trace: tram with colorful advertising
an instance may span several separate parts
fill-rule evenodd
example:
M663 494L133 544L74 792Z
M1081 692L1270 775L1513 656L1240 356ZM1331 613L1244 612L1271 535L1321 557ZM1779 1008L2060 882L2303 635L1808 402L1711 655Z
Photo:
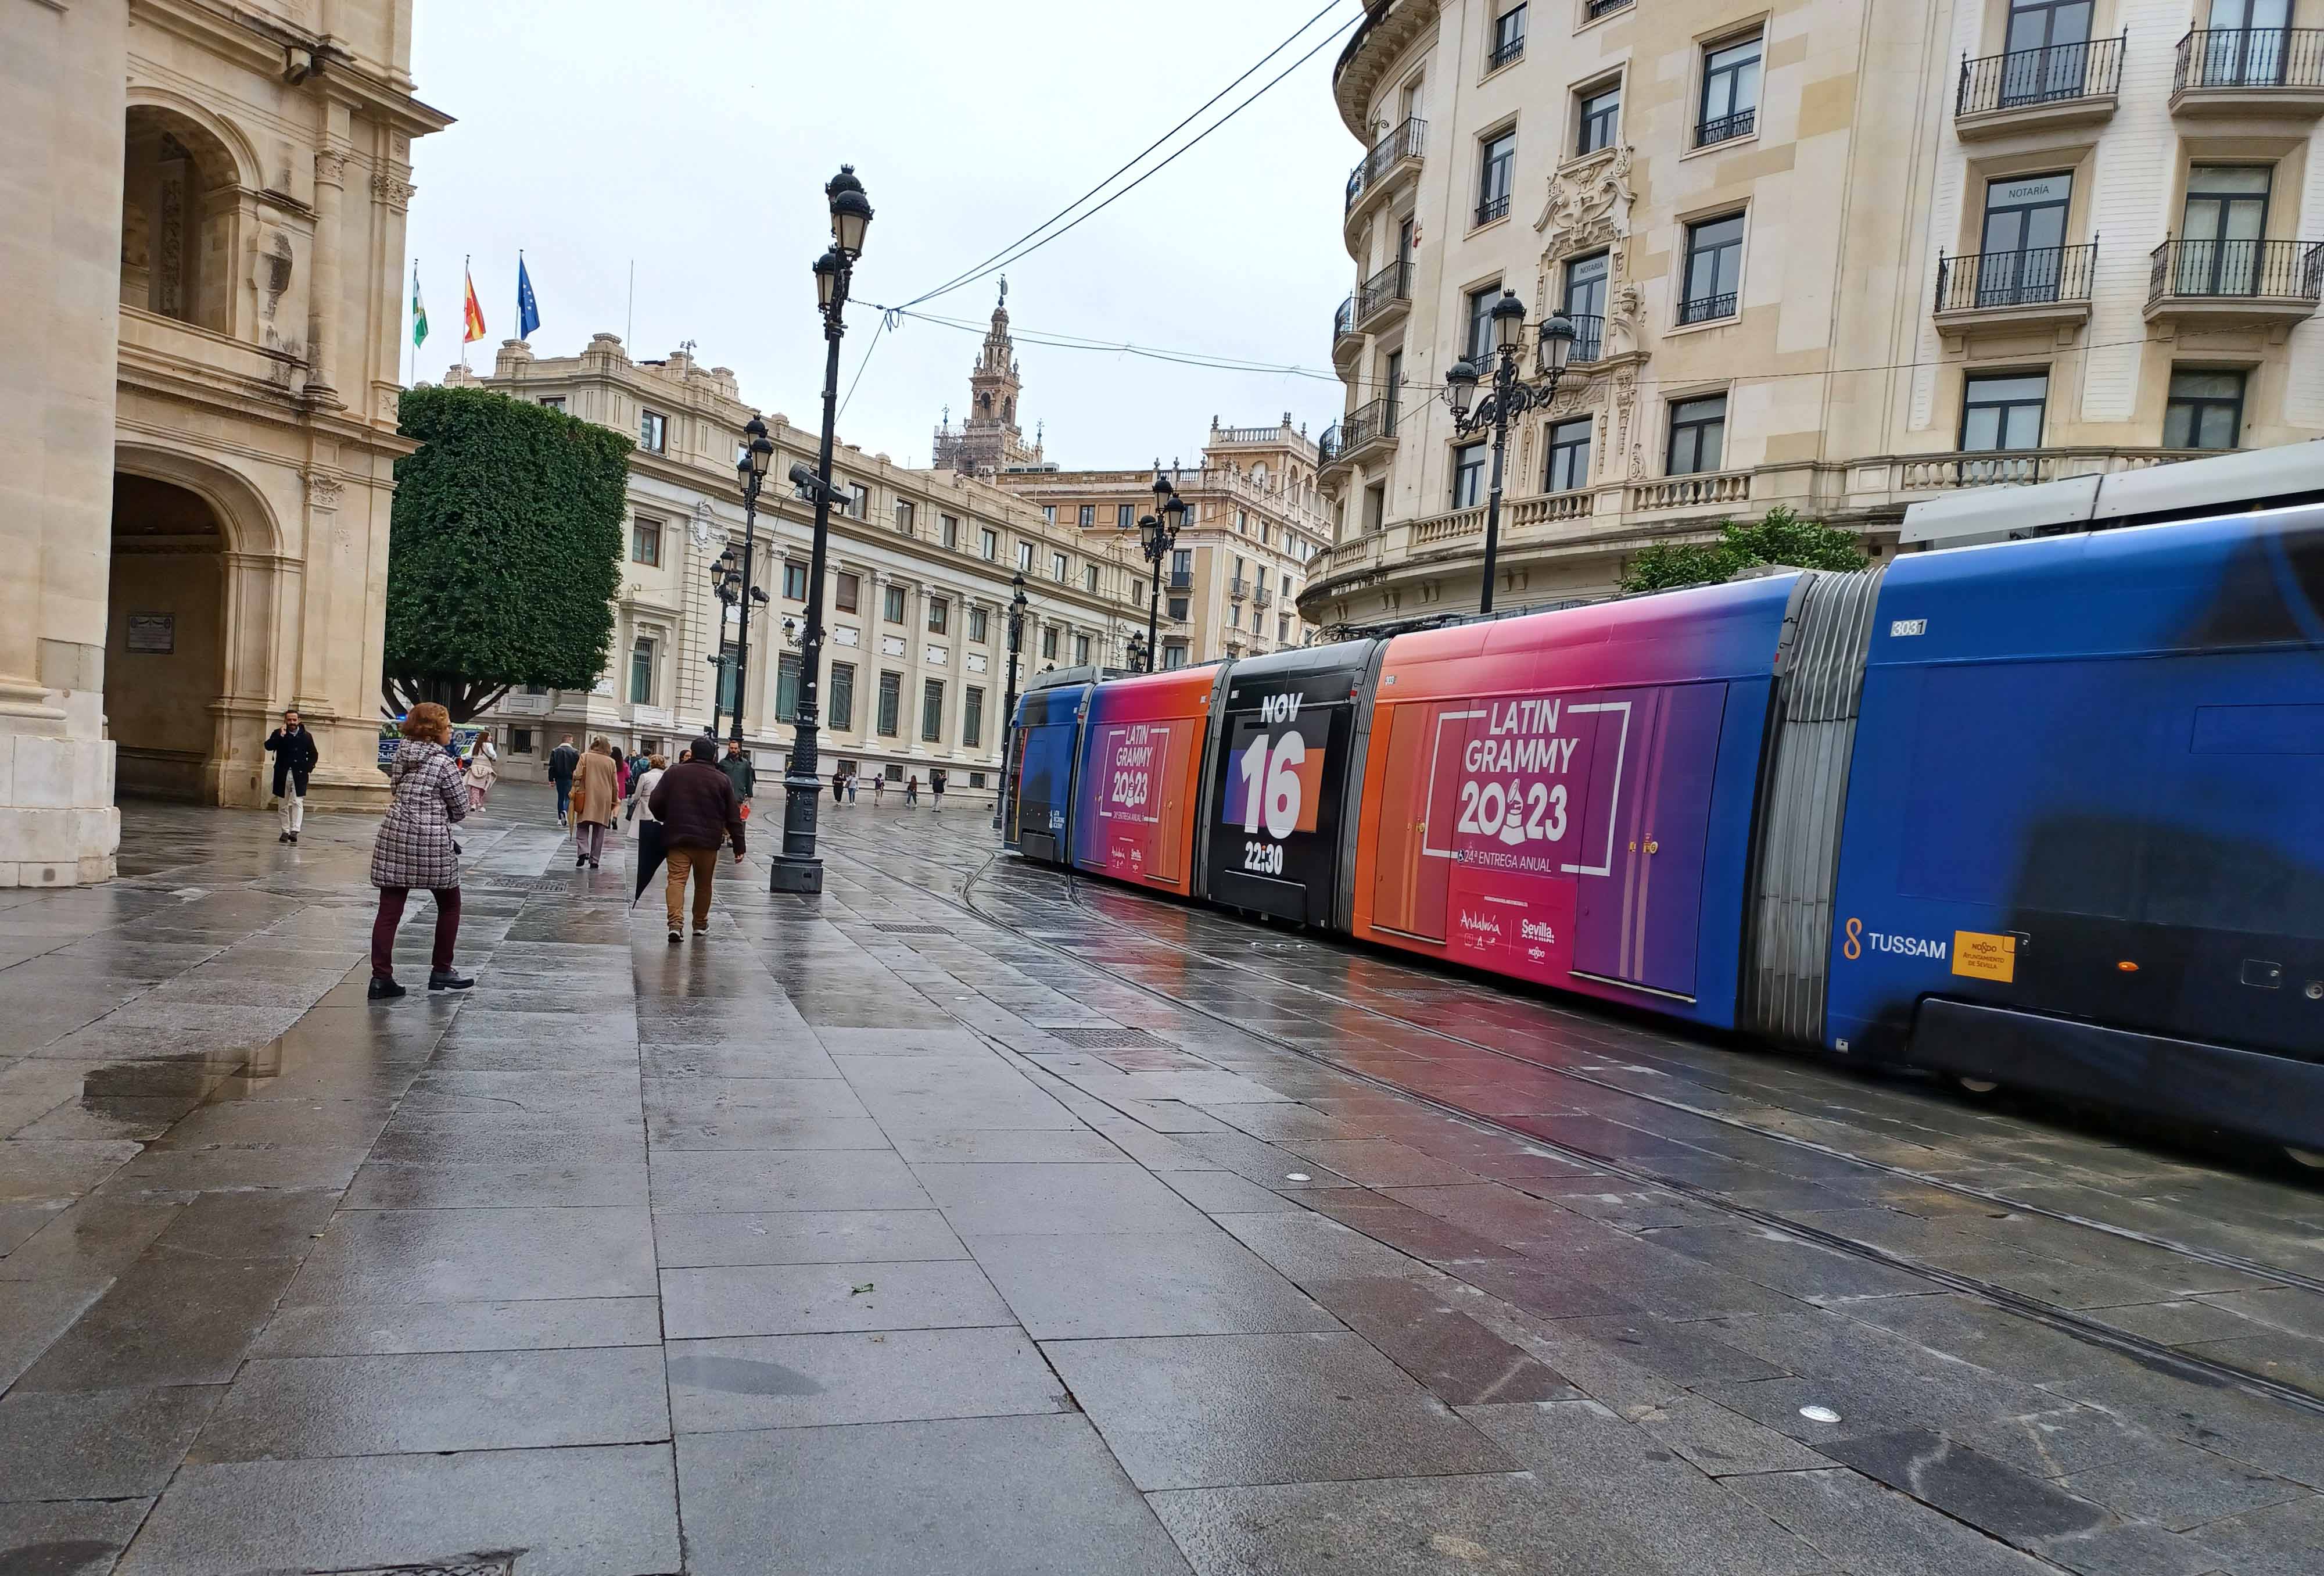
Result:
M1856 574L1793 571L1537 613L1478 620L1168 673L1037 687L1019 708L1012 752L1026 784L1010 842L1025 856L1791 1046L1935 1072L1978 1091L2005 1083L2238 1132L2324 1164L2324 505L2303 502L2223 516L2097 530L1914 554Z

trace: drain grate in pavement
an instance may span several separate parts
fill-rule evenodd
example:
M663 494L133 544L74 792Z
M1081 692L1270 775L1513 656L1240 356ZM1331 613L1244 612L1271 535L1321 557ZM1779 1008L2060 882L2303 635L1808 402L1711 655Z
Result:
M952 932L949 926L932 925L893 924L882 924L875 926L877 930L886 934L927 935L950 935Z
M1093 1049L1154 1047L1175 1047L1172 1043L1146 1030L1135 1028L1051 1028L1047 1031L1051 1037L1078 1047Z

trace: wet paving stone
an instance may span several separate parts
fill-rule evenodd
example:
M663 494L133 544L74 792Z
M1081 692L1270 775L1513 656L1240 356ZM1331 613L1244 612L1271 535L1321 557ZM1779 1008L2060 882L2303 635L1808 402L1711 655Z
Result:
M655 1297L639 1296L419 1304L361 1303L282 1306L251 1350L252 1358L525 1350L659 1345L661 1341L659 1304Z
M668 1269L661 1274L665 1334L670 1339L1002 1325L1013 1323L1008 1307L976 1265L967 1262L891 1262L853 1264L797 1264Z
M1024 1328L1037 1339L1218 1334L1296 1331L1337 1331L1342 1323L1250 1251L1211 1227L1201 1231L1059 1235L969 1234L967 1246Z
M1070 1400L1030 1340L1016 1328L969 1328L672 1341L668 1356L669 1389L674 1419L681 1433L1059 1413L1071 1410Z
M106 1576L136 1532L151 1507L151 1499L125 1498L92 1501L59 1501L0 1504L0 1570L32 1576Z
M350 1209L340 1214L304 1266L287 1300L293 1303L354 1302L424 1302L655 1295L650 1224L643 1209L504 1207L468 1209Z
M0 1401L0 1501L128 1498L159 1494L224 1393L223 1385L142 1389L108 1389L85 1394L45 1394L18 1389Z

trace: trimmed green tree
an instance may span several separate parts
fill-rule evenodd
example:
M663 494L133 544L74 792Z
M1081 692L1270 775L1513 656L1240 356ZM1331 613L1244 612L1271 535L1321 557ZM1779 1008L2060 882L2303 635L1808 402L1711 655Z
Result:
M1639 550L1628 560L1620 583L1623 592L1637 593L1724 581L1740 570L1764 565L1849 572L1864 567L1868 560L1856 534L1801 517L1790 508L1778 505L1756 522L1723 521L1716 542L1656 542Z
M456 723L470 720L519 684L586 690L606 671L619 581L630 438L534 403L479 388L409 389L401 399L401 431L421 447L396 463L385 633L384 697L390 717L423 700L445 704Z

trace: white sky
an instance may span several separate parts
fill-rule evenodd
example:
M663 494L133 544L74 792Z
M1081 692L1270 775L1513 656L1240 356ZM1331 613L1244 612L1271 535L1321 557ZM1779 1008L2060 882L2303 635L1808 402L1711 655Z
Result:
M431 322L418 375L432 382L460 355L462 255L468 254L489 333L469 354L480 368L513 327L517 250L522 247L540 309L536 353L571 355L598 330L622 334L630 261L637 264L633 356L659 357L691 337L704 364L734 368L744 400L807 428L816 424L824 352L809 266L829 241L823 182L853 161L875 208L843 353L843 394L879 319L862 301L904 302L1028 231L1232 79L1323 4L1323 0L418 0L413 70L420 97L458 121L417 143L410 237ZM1223 129L1104 212L1006 272L1024 379L1023 426L1044 420L1048 457L1074 469L1196 457L1213 412L1230 424L1271 423L1286 409L1318 434L1340 411L1341 385L1316 378L1228 372L1025 343L1028 328L1329 370L1330 319L1353 274L1339 235L1344 178L1361 151L1337 120L1328 87L1343 33ZM961 419L971 364L996 290L987 278L922 309L978 322L977 335L911 320L884 338L840 425L841 439L924 465L942 406ZM1219 108L1236 103L1359 9L1346 1Z

